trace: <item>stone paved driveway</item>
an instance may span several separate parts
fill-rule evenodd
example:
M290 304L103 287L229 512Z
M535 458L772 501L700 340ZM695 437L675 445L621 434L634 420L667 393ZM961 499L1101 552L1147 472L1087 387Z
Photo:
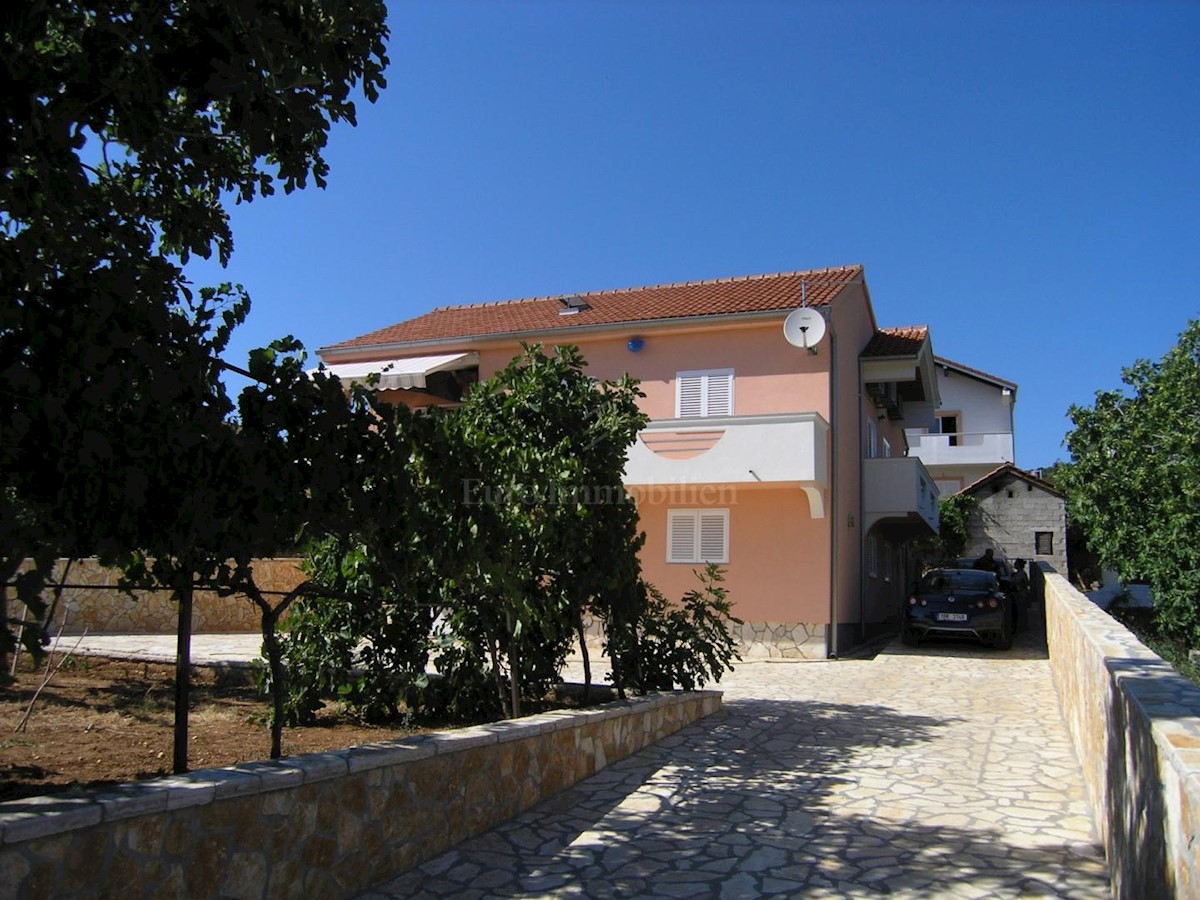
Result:
M768 895L816 897L1108 897L1106 868L1085 800L1081 774L1060 714L1044 649L1038 636L1026 631L1008 654L948 643L909 651L896 643L870 661L744 664L723 683L725 710L622 762L499 827L368 893L365 897L754 897Z

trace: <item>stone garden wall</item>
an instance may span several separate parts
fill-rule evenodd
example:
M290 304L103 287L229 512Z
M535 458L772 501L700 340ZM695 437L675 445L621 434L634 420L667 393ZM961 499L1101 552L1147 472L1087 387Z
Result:
M1047 635L1053 677L1083 769L1095 815L1106 850L1115 898L1200 897L1200 708L1200 690L1052 570L1043 572Z
M655 695L579 711L558 711L516 720L332 752L204 771L67 797L46 797L0 804L0 898L76 898L101 896L283 898L343 897L384 881L509 818L549 796L720 708L720 692L698 691Z

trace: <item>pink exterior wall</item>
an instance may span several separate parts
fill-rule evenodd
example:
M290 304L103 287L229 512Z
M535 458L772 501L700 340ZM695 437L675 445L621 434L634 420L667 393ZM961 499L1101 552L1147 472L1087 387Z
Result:
M569 334L549 336L545 343L575 343L586 358L589 373L601 378L616 379L627 372L640 380L646 396L641 406L652 419L668 419L676 416L675 380L676 372L711 369L734 369L734 415L751 415L796 412L816 412L828 417L828 358L799 351L782 338L782 316L777 320L720 327L641 331L632 326L628 332L599 336ZM518 342L480 347L480 379L486 379L505 366L520 350ZM644 341L643 349L636 354L626 349L629 338L640 335Z
M837 508L831 514L832 527L838 529L838 623L851 623L860 621L862 542L862 460L864 453L864 419L867 403L861 389L859 355L874 334L875 322L864 289L855 285L844 293L841 300L833 305L832 330L838 342L838 408L831 423L835 444L837 478L833 488Z
M669 598L677 600L688 590L699 585L693 572L703 566L667 562L667 511L673 508L727 508L729 512L729 561L725 585L737 616L743 620L797 623L827 623L829 612L829 521L811 518L806 495L798 488L776 488L741 485L698 485L689 492L677 486L669 497L636 493L642 529L647 539L642 553L643 575Z

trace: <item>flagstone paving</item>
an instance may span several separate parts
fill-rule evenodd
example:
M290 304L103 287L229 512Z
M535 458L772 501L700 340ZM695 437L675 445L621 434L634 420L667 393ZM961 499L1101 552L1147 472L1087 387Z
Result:
M365 894L365 898L603 897L732 898L765 896L844 897L1104 897L1110 894L1106 867L1084 796L1082 776L1062 719L1040 636L1026 631L1010 653L949 644L908 649L894 643L872 660L744 664L724 680L725 710L621 762L473 840Z

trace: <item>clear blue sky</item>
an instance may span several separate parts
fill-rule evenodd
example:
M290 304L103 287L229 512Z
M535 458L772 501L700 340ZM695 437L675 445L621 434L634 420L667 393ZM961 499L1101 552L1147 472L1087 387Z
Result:
M337 127L330 140L330 187L257 202L234 210L235 255L228 272L193 266L196 282L243 282L253 298L253 314L235 338L233 358L288 332L313 349L449 304L863 263L880 325L930 324L936 353L1018 382L1017 463L1032 468L1065 456L1066 409L1118 384L1120 369L1139 357L1160 358L1200 305L1200 3L966 2L439 2L392 3L389 85L378 104L359 103L359 128Z

